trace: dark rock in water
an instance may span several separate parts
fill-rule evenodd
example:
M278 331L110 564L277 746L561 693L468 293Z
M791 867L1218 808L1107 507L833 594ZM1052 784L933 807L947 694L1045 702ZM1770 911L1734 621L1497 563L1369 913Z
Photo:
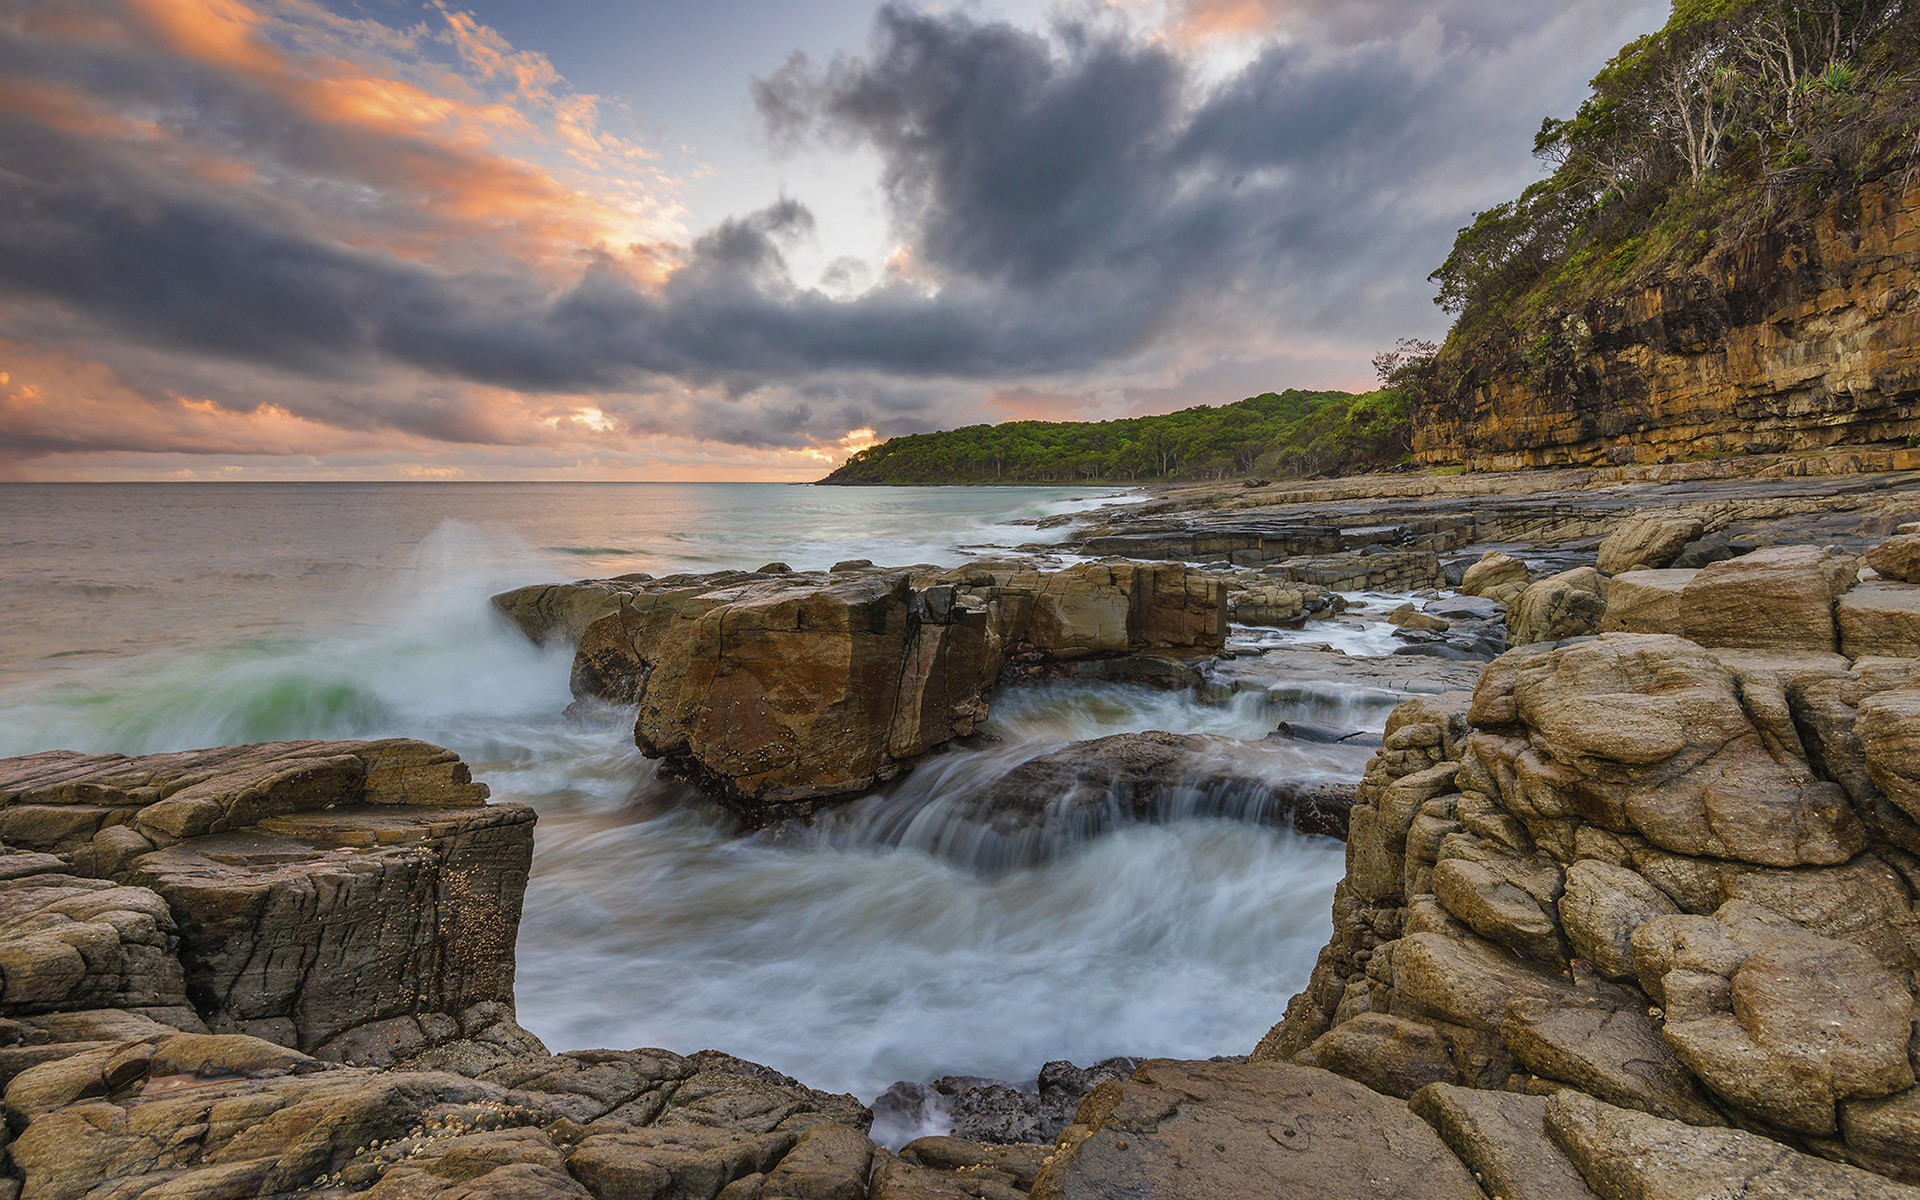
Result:
M1460 558L1446 561L1442 564L1441 573L1447 587L1457 589L1462 585L1466 572L1478 560L1474 558Z
M947 1076L928 1083L901 1082L895 1084L873 1102L874 1123L877 1130L922 1128L945 1123L953 1138L988 1144L1044 1144L1053 1142L1071 1120L1081 1098L1099 1084L1128 1078L1143 1060L1116 1056L1083 1069L1063 1060L1043 1065L1036 1083L1024 1086L973 1076Z
M1073 664L1066 674L1075 679L1144 686L1169 691L1183 691L1200 687L1204 678L1201 664L1213 661L1216 656L1212 652L1184 655L1172 651L1140 653L1117 658L1086 660Z
M1224 816L1274 825L1290 823L1303 832L1343 834L1355 784L1347 780L1301 780L1259 743L1205 735L1182 735L1155 731L1118 735L1074 744L1024 762L996 781L973 815L1005 838L1037 842L1053 836L1092 837L1123 821L1163 821L1193 816Z
M787 563L775 561L763 565L755 570L754 574L761 575L784 575L793 573L793 569Z
M1463 646L1455 645L1450 642L1424 642L1395 648L1393 655L1399 657L1430 657L1460 662L1487 662L1498 656L1471 644Z
M1696 569L1749 554L1759 548L1755 542L1733 537L1723 530L1706 535L1686 544L1671 564L1672 569Z
M1451 620L1483 620L1492 621L1504 619L1507 607L1488 598L1469 596L1453 596L1434 601L1424 606L1424 612Z
M851 559L836 562L829 569L831 573L837 573L863 570L873 568L875 564L869 559Z
M1381 735L1375 732L1360 730L1346 730L1305 722L1294 722L1282 721L1272 734L1267 735L1270 739L1297 741L1320 744L1342 744L1346 745L1376 747L1381 744Z

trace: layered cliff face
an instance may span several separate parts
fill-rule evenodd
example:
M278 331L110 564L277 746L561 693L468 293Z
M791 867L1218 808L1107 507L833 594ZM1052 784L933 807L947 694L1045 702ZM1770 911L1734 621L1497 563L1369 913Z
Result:
M1654 462L1669 457L1816 449L1833 445L1899 441L1920 435L1920 182L1895 179L1865 186L1811 220L1744 240L1687 275L1549 316L1545 333L1529 338L1507 332L1481 337L1443 355L1441 398L1415 414L1414 454L1424 464L1463 463L1477 469Z

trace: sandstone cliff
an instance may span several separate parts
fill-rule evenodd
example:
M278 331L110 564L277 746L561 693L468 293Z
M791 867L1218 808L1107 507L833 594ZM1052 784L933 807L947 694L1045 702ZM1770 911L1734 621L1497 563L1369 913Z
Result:
M1470 337L1443 352L1439 395L1415 415L1414 454L1422 464L1464 463L1476 469L1652 462L1671 456L1815 449L1845 443L1898 442L1920 434L1920 182L1894 177L1831 205L1813 219L1744 240L1688 274L1547 316L1544 332L1525 340L1505 327Z

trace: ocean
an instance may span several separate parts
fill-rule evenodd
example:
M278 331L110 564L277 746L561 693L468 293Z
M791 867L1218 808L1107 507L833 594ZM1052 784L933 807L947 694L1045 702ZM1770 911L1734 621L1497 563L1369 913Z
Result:
M519 950L520 1021L555 1048L718 1048L868 1101L895 1081L961 1074L1030 1081L1044 1061L1130 1055L1196 1057L1247 1052L1304 984L1329 930L1329 901L1344 861L1337 842L1213 817L1123 828L1025 865L986 860L942 805L971 781L1069 741L1146 728L1258 738L1290 714L1252 695L1221 706L1134 688L1056 684L1003 691L985 728L1001 740L987 751L932 760L808 837L741 837L696 793L655 778L619 714L567 718L569 653L532 646L490 609L489 595L522 584L628 573L752 568L776 559L804 571L845 559L949 565L1064 534L1031 523L1116 500L1110 489L834 488L769 484L0 484L0 756L57 748L140 753L279 739L414 736L455 748L499 799L530 803L541 814ZM1357 774L1359 761L1301 747L1298 769L1307 774Z

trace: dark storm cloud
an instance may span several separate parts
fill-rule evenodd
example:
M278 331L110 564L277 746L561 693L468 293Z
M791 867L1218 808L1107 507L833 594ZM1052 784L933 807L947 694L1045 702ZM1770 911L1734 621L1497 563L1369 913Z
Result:
M1337 5L1329 36L1275 44L1221 80L1202 76L1190 48L1095 22L1035 32L965 16L883 7L869 52L816 70L799 61L755 86L755 101L777 139L849 141L877 152L909 268L848 300L795 285L784 252L815 218L790 198L720 225L691 243L665 282L643 285L618 255L606 253L560 286L505 253L422 259L339 233L353 219L381 232L434 219L392 199L405 180L466 169L428 138L352 136L258 81L127 45L81 47L69 62L48 57L59 46L0 23L0 58L46 86L85 83L122 103L160 106L160 127L181 144L304 180L276 191L182 168L181 157L18 110L0 112L0 296L61 317L75 345L107 333L143 346L260 365L321 383L290 401L308 419L476 443L507 436L453 396L380 388L393 368L530 392L648 393L672 385L719 388L738 403L711 412L671 410L701 435L745 446L794 445L861 425L918 428L951 392L919 381L1008 381L1123 368L1130 360L1278 330L1341 331L1380 343L1434 325L1423 277L1489 184L1523 176L1525 136L1548 102L1577 95L1579 71L1553 70L1551 54L1585 43L1645 4L1592 0L1577 9L1507 0L1491 9L1446 4L1412 20L1405 5ZM653 427L638 402L607 405L637 431Z

